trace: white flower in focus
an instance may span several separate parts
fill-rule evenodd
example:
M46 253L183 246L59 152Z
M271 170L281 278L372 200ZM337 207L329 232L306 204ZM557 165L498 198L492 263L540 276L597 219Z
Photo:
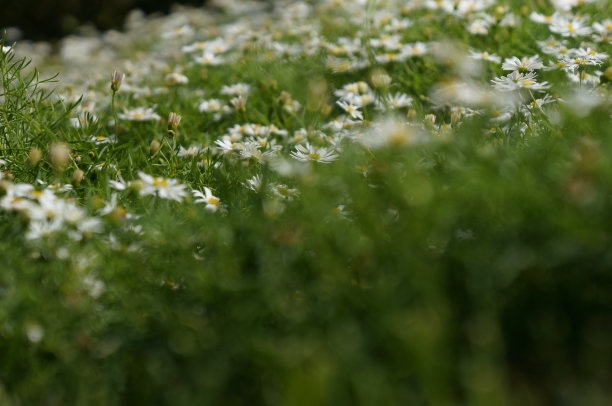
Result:
M510 58L506 58L502 66L502 70L513 71L517 71L523 73L535 70L542 69L544 66L539 56L535 55L531 57L525 57L521 59L514 56Z
M296 151L292 151L290 155L295 159L304 162L312 161L322 163L330 163L338 158L338 154L334 153L334 151L323 147L318 148L307 143L304 145L296 145Z
M139 171L138 174L144 185L140 191L140 196L152 195L156 195L159 197L176 201L181 202L183 198L187 196L184 185L180 184L177 179L169 179L158 177L154 177Z
M536 76L535 72L531 72L524 74L517 71L514 71L506 76L493 79L492 82L495 89L502 91L512 91L523 88L534 90L543 90L550 87L547 82L539 83L535 80Z
M91 141L96 145L100 145L112 143L116 143L117 141L115 136L111 134L111 135L107 136L109 137L100 135L101 136L92 136L88 139Z
M193 195L199 198L195 200L195 203L202 203L207 204L205 208L215 213L219 208L221 204L220 199L212 194L212 191L208 187L204 187L204 194L200 191L196 190L192 190Z
M364 120L363 119L363 115L361 111L359 111L359 106L354 105L348 103L344 101L337 101L336 103L346 112L350 115L352 119Z

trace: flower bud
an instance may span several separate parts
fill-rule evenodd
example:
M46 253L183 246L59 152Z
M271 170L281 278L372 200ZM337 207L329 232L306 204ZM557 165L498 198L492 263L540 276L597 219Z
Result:
M119 72L115 70L111 75L111 89L114 93L118 91L123 80L125 76L124 74Z
M33 147L30 151L28 156L28 160L31 166L36 166L41 159L42 157L42 152L39 148L35 147Z
M383 88L381 89L387 88L390 84L392 79L391 78L387 73L387 72L382 69L377 69L372 72L371 76L371 80L372 84L375 88Z
M612 67L608 67L601 76L599 80L603 83L608 82L612 82Z
M238 112L242 111L242 112L246 111L246 109L247 99L241 95L230 100L230 102L234 107L235 111Z
M176 130L178 127L182 118L179 114L172 112L169 114L168 121L168 128Z
M154 140L150 143L150 147L149 148L151 153L154 154L158 152L161 146L160 142L156 140Z
M70 148L67 144L59 142L52 145L49 151L49 158L52 165L55 171L59 173L63 172L65 166L68 162L70 158Z
M80 184L82 181L84 177L84 171L80 169L78 169L74 171L73 176L73 182L76 184Z

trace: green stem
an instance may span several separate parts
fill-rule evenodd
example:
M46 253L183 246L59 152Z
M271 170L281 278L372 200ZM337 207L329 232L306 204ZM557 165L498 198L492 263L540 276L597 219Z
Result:
M112 93L111 109L114 120L115 133L117 137L117 118L115 108L115 97L116 93L114 90Z

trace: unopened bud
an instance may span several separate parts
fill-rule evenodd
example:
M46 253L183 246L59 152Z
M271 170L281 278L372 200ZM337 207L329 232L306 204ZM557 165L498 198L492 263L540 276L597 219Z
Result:
M111 89L114 93L118 91L123 80L125 76L124 74L119 72L115 70L111 75Z
M91 199L90 202L91 206L94 210L98 210L103 208L105 205L104 199L98 195L94 195Z
M427 122L432 125L434 125L436 120L436 116L433 114L426 114L424 118L426 122Z
M30 151L28 156L28 160L31 166L36 166L41 159L42 157L42 152L39 148L35 147L33 147Z
M406 114L408 120L412 120L416 119L417 115L417 114L416 110L412 109L410 109L409 111L408 109L407 116Z
M377 69L372 72L371 76L371 80L372 84L375 88L387 88L390 84L391 82L391 78L384 69Z
M461 120L462 116L461 112L457 111L453 111L451 114L451 123L454 124L458 123Z
M328 116L332 112L333 108L332 106L328 104L324 104L321 108L320 110L321 112L324 116Z
M526 5L525 5L520 8L520 14L524 16L526 16L530 14L530 8Z
M602 83L607 82L612 82L612 67L608 67L601 76L600 79L600 80Z
M288 104L292 102L292 98L291 94L285 91L282 91L279 97L279 101L283 104Z
M150 147L149 148L151 153L154 154L158 152L161 146L160 142L156 140L154 140L150 143Z
M176 135L178 127L182 118L179 114L172 112L169 114L168 121L168 132L172 135Z
M246 111L246 107L247 99L241 95L230 100L230 103L234 106L234 110L237 112L244 111L242 112Z
M55 171L60 173L63 172L65 166L69 160L71 151L68 145L64 143L57 143L52 145L49 151L49 158L52 165Z
M77 184L80 184L82 181L84 177L84 171L80 169L78 169L74 171L73 176L73 182Z
M307 101L306 108L311 111L315 111L322 110L327 103L328 97L327 93L328 91L328 85L324 77L317 77L309 81L308 86L308 96Z
M127 210L120 206L116 206L111 212L109 216L110 220L114 222L118 222L122 219L127 215Z

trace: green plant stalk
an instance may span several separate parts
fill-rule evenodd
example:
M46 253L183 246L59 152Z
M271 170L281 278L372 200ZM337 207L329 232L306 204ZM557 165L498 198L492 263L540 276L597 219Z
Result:
M117 133L117 119L115 107L115 99L116 91L113 90L112 92L111 109L114 121L115 132Z

